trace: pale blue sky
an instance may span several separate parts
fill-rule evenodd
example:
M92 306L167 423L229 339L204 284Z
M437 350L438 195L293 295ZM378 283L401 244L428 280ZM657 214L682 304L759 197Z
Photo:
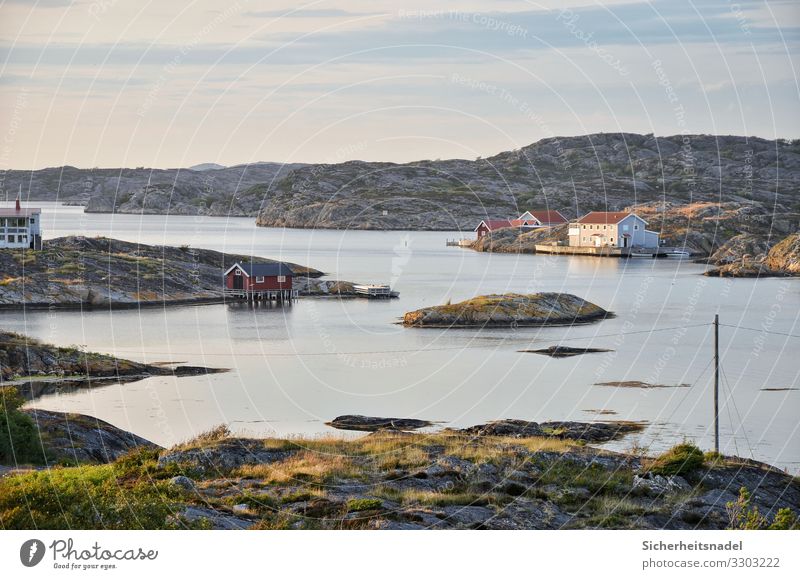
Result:
M0 4L0 169L54 166L186 166L202 162L232 164L258 161L335 162L350 159L405 161L427 158L473 158L518 148L544 137L594 132L715 133L797 138L800 134L800 93L795 62L800 44L800 3L793 1L664 0L603 2L443 1L434 3L419 1L213 2L102 0L8 0Z

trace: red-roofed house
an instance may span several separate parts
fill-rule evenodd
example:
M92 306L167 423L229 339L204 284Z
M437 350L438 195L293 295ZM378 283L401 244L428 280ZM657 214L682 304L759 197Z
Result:
M20 248L41 249L42 245L41 232L41 208L22 208L18 199L14 208L0 208L0 248Z
M498 229L512 227L513 225L511 220L505 219L489 219L481 221L474 231L477 231L477 238L479 239L485 236L489 233Z
M554 210L544 210L542 211L527 211L516 219L512 221L512 225L520 227L530 228L545 227L551 227L565 224L569 221L558 211Z
M573 247L632 247L654 249L659 247L659 234L646 229L647 222L635 214L628 212L603 212L593 211L569 225L569 245Z

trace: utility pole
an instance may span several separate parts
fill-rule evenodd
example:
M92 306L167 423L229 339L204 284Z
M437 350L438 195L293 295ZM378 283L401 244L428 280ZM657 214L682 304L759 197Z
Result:
M719 315L715 313L714 326L714 363L715 367L714 388L714 448L716 453L719 453L719 372L720 368L719 363Z

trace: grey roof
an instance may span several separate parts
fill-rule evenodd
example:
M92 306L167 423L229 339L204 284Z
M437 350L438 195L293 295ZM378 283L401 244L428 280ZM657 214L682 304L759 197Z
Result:
M293 273L290 267L286 264L282 262L262 263L242 263L238 262L234 265L238 265L249 276L292 276Z

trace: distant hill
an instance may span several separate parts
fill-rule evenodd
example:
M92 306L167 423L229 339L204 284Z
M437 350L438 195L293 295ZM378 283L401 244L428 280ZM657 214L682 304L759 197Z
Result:
M204 171L221 169L225 169L225 166L214 163L202 163L189 167L190 170L197 171Z
M403 164L355 161L333 164L290 164L262 163L204 170L100 169L53 168L36 171L7 171L3 187L12 200L20 183L33 200L56 199L86 204L88 212L163 213L257 216L258 225L271 226L373 229L473 229L482 218L512 217L529 208L556 209L571 217L591 210L618 209L643 203L666 202L679 205L700 202L747 204L756 214L797 214L800 210L800 141L772 140L740 136L678 135L666 137L628 133L602 133L572 137L546 138L523 148L476 160L421 161Z

